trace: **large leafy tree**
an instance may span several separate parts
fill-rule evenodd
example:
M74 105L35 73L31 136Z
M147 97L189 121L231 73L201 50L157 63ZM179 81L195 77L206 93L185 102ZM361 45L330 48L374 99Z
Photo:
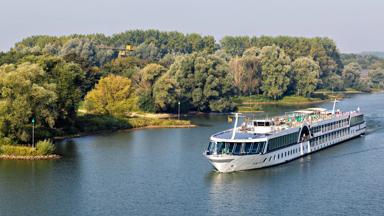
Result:
M320 68L316 62L311 59L307 57L300 57L295 60L292 64L292 69L294 73L295 89L295 93L298 95L304 96L308 96L315 90L317 85L319 81L319 74Z
M73 125L76 115L79 103L81 101L83 93L82 94L81 88L85 81L85 75L80 66L72 62L66 62L63 58L56 56L50 56L45 55L41 56L29 56L23 59L23 61L36 63L40 65L46 74L46 81L56 85L55 92L58 98L57 99L56 105L58 113L58 118L55 126L62 127L69 127Z
M136 85L136 92L139 97L138 104L139 108L144 111L153 112L155 112L154 87L155 82L159 79L158 78L166 72L166 68L158 64L149 64L146 66L136 74L133 78L134 81Z
M24 63L20 65L4 65L0 67L0 137L2 138L6 137L15 141L26 142L30 141L30 130L31 126L30 122L32 118L35 118L37 128L53 128L55 125L58 114L57 105L58 96L55 92L58 85L48 82L46 73L39 64ZM39 137L44 130L37 130L37 137Z
M344 86L347 87L357 87L359 84L360 76L362 68L361 67L358 63L354 62L352 62L345 66L345 67L342 73L342 77L344 81Z
M376 68L377 69L370 70L368 74L370 82L372 86L372 87L377 88L384 88L384 69Z
M215 105L217 101L229 100L229 97L234 94L233 79L229 71L228 64L220 58L214 55L209 55L202 53L195 53L190 55L182 56L176 59L175 63L171 66L168 72L164 76L167 78L160 79L157 85L159 86L154 89L159 90L161 85L163 91L154 93L156 94L165 96L161 97L164 99L168 97L171 98L175 97L174 95L170 95L171 92L176 92L176 101L180 101L185 109L190 109L200 111L224 111L233 109L233 106L229 106L225 108L221 107ZM175 105L169 104L165 105L163 101L155 100L159 107L175 107ZM173 100L166 99L169 102L173 102Z
M262 86L261 88L264 94L265 95L274 99L281 97L287 90L289 83L289 78L288 76L291 71L291 61L289 57L285 53L283 50L276 46L266 46L261 50L260 59L261 57L262 79Z
M231 36L225 36L220 42L222 49L232 56L242 56L244 51L248 48L249 48L250 44L249 37L245 36L239 36L235 37Z
M335 73L332 73L326 77L324 77L323 82L325 83L324 87L325 87L334 91L334 90L339 91L344 89L344 83L341 76Z
M177 106L177 104L180 98L179 95L180 95L179 91L176 86L176 81L172 78L170 73L166 73L158 79L158 80L154 85L153 89L154 87L153 95L155 106L155 111L164 112L168 112L175 111Z
M250 48L244 52L243 57L236 57L232 59L229 63L231 73L234 79L234 85L239 89L240 93L244 95L248 94L259 93L260 88L261 84L261 59L259 55L261 50L257 49Z
M117 58L105 64L102 68L101 73L105 76L111 74L122 76L129 78L130 78L136 73L140 70L140 68L146 63L142 60L138 59L139 58L128 56L130 57L121 58Z
M109 76L100 79L93 90L88 93L85 98L85 107L88 112L96 114L102 114L118 116L120 115L124 115L131 111L136 111L137 98L132 87L132 83L130 79L124 77L113 75L107 75Z

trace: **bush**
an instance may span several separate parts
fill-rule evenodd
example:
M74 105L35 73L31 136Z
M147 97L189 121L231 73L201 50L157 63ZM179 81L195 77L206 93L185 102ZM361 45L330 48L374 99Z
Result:
M143 111L148 112L154 113L155 111L155 102L151 94L147 92L139 95L138 103L139 109Z
M51 154L55 151L55 147L49 140L45 140L43 141L39 141L36 146L36 150L39 156L40 155L47 155Z
M48 155L53 153L55 149L55 147L50 141L46 140L42 141L39 141L36 146L36 148L33 148L28 146L24 146L12 145L6 144L0 145L0 154L16 156L35 156Z
M25 146L6 145L2 145L0 148L1 155L2 154L6 155L21 156L33 156L37 155L37 151L33 148Z
M227 112L234 111L236 107L235 104L229 99L223 98L218 100L210 102L209 108L210 106L211 111L216 112Z
M13 140L7 137L2 137L4 138L0 138L0 146L3 145L10 145L14 144Z

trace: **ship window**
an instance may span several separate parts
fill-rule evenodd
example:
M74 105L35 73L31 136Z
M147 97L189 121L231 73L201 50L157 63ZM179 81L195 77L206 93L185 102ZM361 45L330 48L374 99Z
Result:
M217 154L221 154L222 153L224 148L225 148L225 143L221 142L217 142L216 144L216 148L215 151Z
M231 153L232 153L234 145L234 143L229 143L228 146L228 152Z
M257 143L253 143L251 150L252 155L253 154L256 154L257 152L258 147L259 149L259 143L255 142Z
M234 148L233 154L240 154L240 152L242 145L241 143L237 143Z
M214 143L213 142L209 142L207 149L208 152L212 151L211 150L212 147L213 149Z
M266 142L261 142L260 149L259 147L258 153L264 153L264 149L266 144Z
M256 126L265 126L265 122L255 122Z
M244 153L249 153L251 146L252 143L245 143L244 149Z

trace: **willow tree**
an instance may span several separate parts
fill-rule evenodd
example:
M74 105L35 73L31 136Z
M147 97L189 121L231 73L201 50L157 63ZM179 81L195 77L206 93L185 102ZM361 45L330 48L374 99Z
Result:
M271 98L276 99L282 96L286 91L290 81L288 76L291 70L291 61L289 57L285 54L284 50L283 50L276 46L267 46L262 48L260 56L261 60L262 76L262 84L261 88L264 94L265 95Z
M360 75L362 69L360 65L358 63L354 62L352 62L345 66L343 71L342 73L342 77L344 81L344 86L348 88L349 87L356 87L359 85Z
M320 69L319 65L313 60L311 58L305 57L300 57L295 60L292 64L292 68L294 75L295 87L295 91L296 95L307 96L314 92L319 81L319 77Z
M139 108L144 111L151 112L155 112L154 88L154 86L155 82L168 70L162 66L161 65L152 63L153 64L149 64L142 69L133 77L133 81L135 82L136 88L136 92L139 98L138 103Z
M58 98L55 92L56 85L52 83L48 83L46 77L46 73L38 64L24 63L20 65L4 65L0 67L0 138L8 138L17 142L26 142L30 141L31 122L32 118L36 120L36 128L54 128L58 114L56 103ZM37 133L42 133L44 130L38 130ZM42 136L38 134L37 137Z
M228 64L222 59L214 55L208 55L204 53L194 53L192 54L178 57L167 72L155 85L156 85L154 93L157 105L159 107L164 111L164 108L170 108L175 107L174 101L176 98L176 102L181 101L183 109L189 110L206 111L224 111L231 110L234 108L230 100L230 96L234 95L233 78L229 72Z
M259 55L261 49L252 49L252 48L245 51L243 57L236 57L232 59L229 63L230 71L234 79L234 85L239 89L240 93L244 95L248 94L259 93L261 85L261 59Z

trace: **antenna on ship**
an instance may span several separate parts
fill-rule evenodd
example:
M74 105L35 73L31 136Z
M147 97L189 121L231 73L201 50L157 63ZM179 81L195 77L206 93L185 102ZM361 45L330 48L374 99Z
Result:
M336 114L335 113L336 103L340 101L336 100L336 97L333 103L332 115Z
M231 138L233 140L235 138L237 125L238 123L239 113L235 113L235 121L233 130Z

